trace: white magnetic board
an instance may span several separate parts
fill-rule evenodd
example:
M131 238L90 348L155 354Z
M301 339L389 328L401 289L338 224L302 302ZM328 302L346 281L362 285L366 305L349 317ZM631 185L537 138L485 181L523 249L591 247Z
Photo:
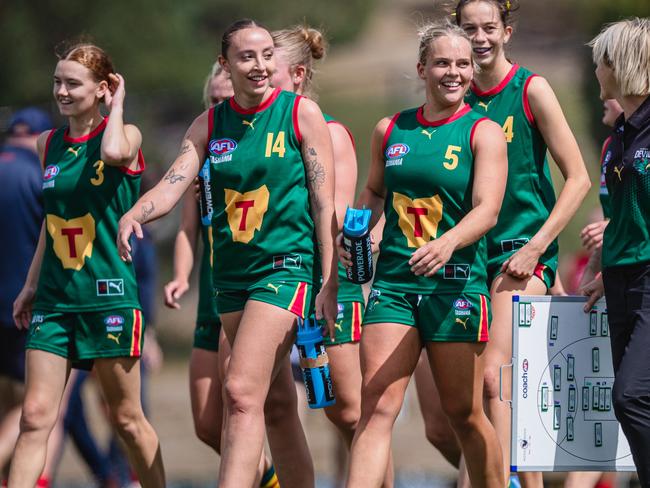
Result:
M511 471L635 471L629 446L615 417L612 402L613 373L606 305L604 299L598 302L590 314L585 314L583 309L586 299L581 297L513 296L512 430L511 445Z

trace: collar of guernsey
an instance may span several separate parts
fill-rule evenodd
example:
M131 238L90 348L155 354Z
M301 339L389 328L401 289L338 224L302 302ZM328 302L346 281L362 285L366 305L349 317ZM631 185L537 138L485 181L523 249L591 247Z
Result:
M503 129L506 138L508 151L508 175L506 191L496 226L487 235L488 254L491 260L515 250L533 237L547 220L555 204L556 198L547 158L547 146L542 135L537 127L528 102L528 88L530 83L537 75L515 63L509 72L498 85L483 92L473 84L465 99L475 110L499 124ZM558 244L556 239L549 247L541 259L546 265L557 259Z
M454 115L446 119L432 122L424 119L422 107L402 111L393 116L384 138L384 182L386 189L385 209L386 223L381 243L375 285L409 293L487 293L486 276L487 258L485 240L481 239L465 248L455 251L447 263L431 278L414 275L408 262L413 252L430 241L438 238L461 221L472 208L472 190L474 178L474 160L471 143L475 128L485 118L466 105Z
M602 267L607 267L650 263L650 215L648 211L650 207L650 97L648 97L626 121L623 114L617 119L608 151L612 151L606 170L606 181L610 205L610 221L605 230L602 255Z
M256 107L243 109L232 98L212 108L209 113L209 132L207 154L209 160L213 214L213 280L216 290L243 290L277 272L288 279L312 284L315 240L303 159L301 149L302 138L298 121L298 108L302 97L276 88L266 100ZM318 154L312 157L317 165Z
M139 168L133 172L127 168L107 165L101 160L101 143L106 125L106 119L95 129L85 137L71 138L67 126L51 132L46 145L42 186L46 233L46 242L34 309L54 311L91 311L124 308L140 308L133 266L122 261L116 251L115 243L119 218L134 205L139 195L140 177L145 165L142 153L138 154Z

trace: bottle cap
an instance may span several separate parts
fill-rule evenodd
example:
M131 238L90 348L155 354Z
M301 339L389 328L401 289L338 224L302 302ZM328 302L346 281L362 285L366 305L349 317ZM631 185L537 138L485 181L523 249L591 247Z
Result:
M368 229L371 217L371 209L356 209L348 207L345 214L343 230L345 234L351 237L358 237L364 235Z

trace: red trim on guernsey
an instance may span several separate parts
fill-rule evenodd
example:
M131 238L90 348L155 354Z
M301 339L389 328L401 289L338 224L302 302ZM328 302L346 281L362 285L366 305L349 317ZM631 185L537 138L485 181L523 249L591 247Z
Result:
M601 149L601 155L600 159L601 165L602 166L607 148L610 142L611 142L612 137L611 135L607 137L604 142Z
M502 91L509 82L515 75L518 69L519 69L519 65L513 64L512 68L501 82L496 86L489 89L485 91L481 91L472 80L471 85L471 89L473 93L480 97L492 96Z
M490 120L489 118L485 117L483 117L475 122L472 127L471 129L470 136L470 148L473 152L474 151L473 146L473 140L476 128L482 121L486 120Z
M303 282L300 282L294 295L289 311L302 318L304 318L307 287L307 283Z
M547 266L541 263L537 263L535 267L533 275L535 276L545 283L544 276L544 274L547 268Z
M524 111L527 119L529 123L533 126L535 126L535 122L533 114L529 104L528 95L528 89L530 81L534 78L540 75L533 74L526 80L523 88L522 97Z
M349 136L354 149L356 150L356 143L354 138L351 132L347 126L336 120L332 120L327 122L327 124L335 124L339 125L344 128Z
M69 127L66 127L64 134L64 141L72 143L82 143L87 141L98 135L106 126L108 119L106 116L99 125L92 131L88 134L77 138L73 138L69 136Z
M253 114L264 110L270 106L275 100L279 95L282 90L279 88L275 88L272 94L264 101L260 104L254 107L248 108L244 108L237 104L233 96L229 100L230 105L232 109L241 114Z
M208 132L207 137L206 154L208 153L207 146L209 145L210 139L212 135L214 126L214 110L215 110L214 106L211 106L208 111Z
M386 153L385 152L387 143L390 135L398 117L400 116L401 112L398 112L392 117L384 135L382 143L382 154Z
M353 306L352 340L355 342L359 342L361 338L362 311L362 304L359 302L352 302Z
M137 308L134 311L134 319L132 341L132 357L137 357L141 356L140 345L142 322L141 312Z
M119 170L126 174L135 176L139 175L144 171L146 167L146 163L141 148L138 151L138 167L136 170L132 170L127 166L119 166Z
M302 142L302 136L300 131L298 115L298 110L300 102L303 97L299 95L295 98L292 110L292 121L295 135L298 142L300 145Z
M436 127L441 126L454 121L460 118L470 112L471 108L469 104L465 104L462 109L452 115L452 116L434 121L429 121L424 117L423 110L423 106L419 107L416 114L417 121L422 125L427 126Z
M45 164L47 160L47 155L52 137L56 131L56 129L51 129L46 140L46 142L43 157L42 166L44 170Z
M480 333L479 338L479 342L489 342L489 327L487 299L484 295L480 295L481 316Z

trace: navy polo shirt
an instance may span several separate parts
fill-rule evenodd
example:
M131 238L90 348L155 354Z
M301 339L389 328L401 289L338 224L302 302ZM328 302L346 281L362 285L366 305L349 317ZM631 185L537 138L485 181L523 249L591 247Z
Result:
M2 235L0 239L0 326L13 326L12 312L13 302L23 286L37 245L43 218L42 198L41 194L42 174L41 165L37 154L27 149L9 145L0 148L0 227Z

